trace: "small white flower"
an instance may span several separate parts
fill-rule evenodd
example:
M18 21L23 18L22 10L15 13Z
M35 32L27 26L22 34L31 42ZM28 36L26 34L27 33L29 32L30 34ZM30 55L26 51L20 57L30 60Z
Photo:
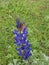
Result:
M25 36L23 33L23 38Z
M28 41L26 40L25 40L26 42Z

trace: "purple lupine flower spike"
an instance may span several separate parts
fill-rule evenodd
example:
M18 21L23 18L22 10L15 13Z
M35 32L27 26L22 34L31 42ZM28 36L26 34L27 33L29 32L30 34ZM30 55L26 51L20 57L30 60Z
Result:
M19 28L21 27L21 24L19 18L17 18L16 21L16 27Z
M17 28L20 28L20 33L18 29L18 31L16 30L14 30L15 38L14 36L15 42L15 44L20 47L16 49L18 51L18 55L22 57L24 60L28 59L28 57L32 55L30 51L33 49L30 48L31 44L30 45L27 39L27 37L28 31L27 33L27 28L28 27L24 26L24 22L23 24L17 20Z

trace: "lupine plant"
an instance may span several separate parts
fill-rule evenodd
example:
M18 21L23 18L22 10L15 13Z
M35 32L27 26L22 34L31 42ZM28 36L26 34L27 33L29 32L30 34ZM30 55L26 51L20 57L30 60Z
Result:
M18 55L24 60L26 60L32 55L31 52L31 47L30 49L31 44L28 42L27 38L28 32L27 31L27 27L26 27L24 22L20 22L18 18L16 21L16 25L17 29L16 31L15 29L13 33L15 34L14 40L15 38L15 42L14 42L17 46L16 50L18 51Z

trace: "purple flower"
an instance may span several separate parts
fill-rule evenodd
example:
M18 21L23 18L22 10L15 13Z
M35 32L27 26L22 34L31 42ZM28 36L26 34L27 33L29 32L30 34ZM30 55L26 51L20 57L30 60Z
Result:
M21 26L21 24L19 18L16 19L16 23L17 25L16 24L17 28L20 28Z
M31 44L30 45L27 39L27 36L28 32L27 31L27 27L23 27L25 28L20 32L16 30L15 29L13 33L15 34L14 40L15 38L15 42L14 43L18 46L20 47L16 49L18 51L18 55L22 57L24 60L28 59L28 57L32 55L30 51L33 49L30 48ZM19 29L19 27L20 27L18 22L17 24ZM20 24L21 24L21 23L20 22Z

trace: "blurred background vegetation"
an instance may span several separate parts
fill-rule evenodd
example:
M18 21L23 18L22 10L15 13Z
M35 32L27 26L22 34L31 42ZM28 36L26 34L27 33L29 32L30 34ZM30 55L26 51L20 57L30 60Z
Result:
M24 63L22 63L17 61L19 58L16 51L16 45L14 43L14 38L13 31L16 27L16 16L18 16L19 17L21 21L25 21L26 24L28 28L27 27L28 33L28 39L30 43L31 45L32 43L32 57L30 59L32 63L31 65L49 65L49 60L48 62L49 58L49 0L0 0L0 65L24 65L22 64L27 65L28 65L26 60Z

